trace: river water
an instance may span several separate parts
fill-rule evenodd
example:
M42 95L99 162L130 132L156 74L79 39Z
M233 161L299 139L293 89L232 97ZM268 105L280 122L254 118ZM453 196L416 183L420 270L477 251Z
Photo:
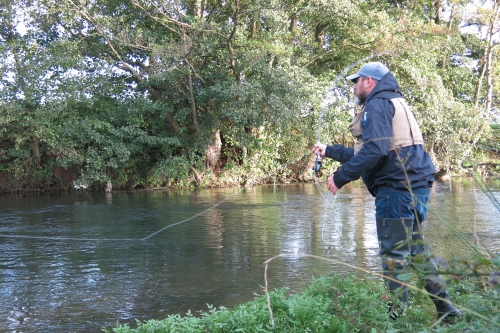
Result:
M29 196L23 195L3 196L0 204L0 332L99 332L103 327L112 328L117 322L135 325L135 320L160 319L172 314L207 310L207 305L231 307L264 293L264 261L283 253L269 264L267 280L270 289L288 287L292 293L314 276L332 274L358 274L357 270L338 262L380 272L373 199L359 181L342 188L336 197L327 192L325 184L318 186L313 183L175 192L92 193ZM488 192L483 192L473 178L436 183L432 191L428 221L424 226L427 241L440 256L445 257L469 253L442 221L448 223L471 241L485 247L492 252L500 251L499 205L495 201L499 196L500 184L496 181L487 181ZM337 263L301 255L307 254L334 259Z

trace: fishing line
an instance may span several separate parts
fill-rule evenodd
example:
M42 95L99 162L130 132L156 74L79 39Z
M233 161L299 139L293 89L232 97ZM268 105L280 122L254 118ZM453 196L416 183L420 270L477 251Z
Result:
M134 238L84 238L76 237L54 236L40 236L18 235L6 235L0 234L0 237L5 238L17 238L32 239L55 240L66 240L89 241L133 241L138 240L140 239Z
M325 194L329 191L323 191L316 177L315 178L315 183L319 191L325 202L323 216L322 215L321 232L321 237L324 243L331 245L324 237L326 222L328 217L327 213L334 207L337 197L335 194L334 197L333 201L327 198ZM338 230L338 226L334 224L334 229Z
M141 239L142 241L146 240L159 233L167 229L175 226L189 221L204 214L218 206L236 195L238 193L232 193L234 194L230 195L212 206L205 210L191 217L186 219L167 226L153 233L148 236Z
M233 193L205 210L186 219L172 224L162 228L159 230L143 238L86 238L76 237L54 236L41 236L19 235L10 235L0 234L0 237L5 238L18 238L31 239L54 240L59 240L64 241L66 240L83 241L139 241L137 240L144 241L150 238L167 229L181 224L192 220L206 213L215 208L236 195L238 193Z
M378 53L359 59L346 67L337 75L332 83L327 90L321 104L317 130L317 142L321 142L321 131L324 115L332 101L334 101L338 94L337 88L340 80L345 78L350 71L356 66L373 58L386 54L387 53ZM334 245L325 240L324 235L324 231L327 220L327 212L334 207L337 197L335 194L333 201L325 196L320 186L317 176L322 166L322 158L319 153L316 158L315 164L313 169L314 171L315 182L317 187L325 202L323 215L321 224L322 224L321 234L323 242L330 245ZM334 222L332 226L334 230L333 234L337 235L337 237L340 237L339 232L342 226L341 222Z

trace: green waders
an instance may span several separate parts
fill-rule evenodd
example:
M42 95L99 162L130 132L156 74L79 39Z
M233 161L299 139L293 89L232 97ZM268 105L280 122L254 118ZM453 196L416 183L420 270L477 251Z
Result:
M420 231L420 224L412 218L392 219L394 218L381 218L377 217L376 222L380 253L382 257L382 266L384 270L384 276L391 279L386 279L389 289L395 293L398 297L403 306L407 304L408 294L407 287L402 285L397 276L405 272L405 266L408 265L407 258L411 258L421 254L427 255L423 242L423 237ZM450 303L448 294L444 288L437 282L441 277L434 275L429 275L425 288L429 294L435 305L438 314L438 318L445 317L456 317L461 316L460 311ZM429 260L429 271L434 271L438 268Z

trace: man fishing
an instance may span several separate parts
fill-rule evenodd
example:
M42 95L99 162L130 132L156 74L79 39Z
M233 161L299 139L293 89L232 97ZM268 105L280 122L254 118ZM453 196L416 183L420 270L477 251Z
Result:
M388 288L398 296L400 308L405 309L408 297L408 289L398 282L397 277L404 268L406 258L426 253L420 228L427 215L427 204L434 179L435 168L429 155L424 149L424 141L416 120L401 93L398 82L386 66L379 62L369 62L356 73L345 78L354 83L355 104L363 107L349 126L352 135L358 140L352 149L342 145L328 146L318 142L313 149L314 154L329 157L344 164L328 179L328 190L335 195L344 185L361 177L370 193L375 197L377 233L384 274L388 279ZM436 275L429 275L425 287L436 307L438 318L448 319L461 316L461 312L450 303L448 293L439 282L440 278ZM430 269L436 266L429 262Z

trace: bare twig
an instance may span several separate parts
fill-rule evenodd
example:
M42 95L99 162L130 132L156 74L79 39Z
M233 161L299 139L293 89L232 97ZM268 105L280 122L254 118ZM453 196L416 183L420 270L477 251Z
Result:
M270 298L268 289L268 285L267 274L268 264L273 258L271 258L271 259L265 262L264 274L265 284L265 292L267 300L267 304L270 315L270 317L271 325L274 326L274 321L273 314L271 306Z

